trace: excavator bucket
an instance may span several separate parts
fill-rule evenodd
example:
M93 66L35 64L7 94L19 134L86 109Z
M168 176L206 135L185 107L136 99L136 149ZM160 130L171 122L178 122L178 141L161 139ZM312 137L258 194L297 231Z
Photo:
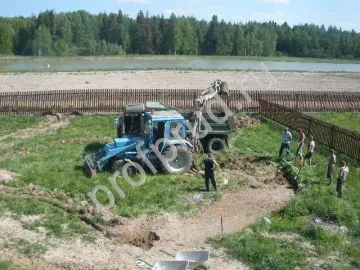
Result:
M229 88L227 82L223 81L221 81L220 88L220 92L218 94L221 96L228 96L229 94Z
M87 155L85 158L84 169L86 174L91 178L96 176L96 172L97 172L94 164L92 155Z

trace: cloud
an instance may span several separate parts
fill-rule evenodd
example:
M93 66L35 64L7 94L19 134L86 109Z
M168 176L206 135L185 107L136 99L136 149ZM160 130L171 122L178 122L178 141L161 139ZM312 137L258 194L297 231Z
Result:
M257 0L260 2L268 3L279 4L283 4L287 5L291 3L291 1L289 0Z
M254 13L248 16L233 16L231 19L234 21L240 21L245 22L249 21L264 22L273 21L279 24L283 24L286 20L286 17L284 13L283 12L267 13L261 13L257 12L259 13Z
M151 0L116 0L116 3L121 4L133 3L136 4L147 4L151 3Z
M178 16L189 14L192 14L196 12L196 10L194 9L186 9L182 7L181 8L173 9L169 9L165 10L165 12L163 13L170 15L172 13L173 13Z

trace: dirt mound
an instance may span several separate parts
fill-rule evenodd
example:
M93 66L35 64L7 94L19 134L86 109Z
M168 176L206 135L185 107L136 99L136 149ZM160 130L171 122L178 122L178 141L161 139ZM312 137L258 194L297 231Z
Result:
M252 169L256 170L259 166L270 165L271 163L272 157L263 156L247 157L242 157L240 156L235 155L227 157L227 159L223 161L219 161L219 164L221 168L226 168L230 170L242 170L240 169L247 170L252 170Z
M260 124L260 120L257 118L252 117L245 114L241 114L241 115L236 117L235 119L236 127L239 128L244 128L252 125L256 125Z
M149 249L153 246L155 241L159 241L160 239L156 232L152 231L148 220L144 218L140 218L135 220L130 220L122 218L123 219L118 219L113 222L113 227L106 230L105 235L107 237L114 240L119 243L124 244L128 244L145 249Z
M260 179L263 183L268 184L286 185L288 185L288 188L292 188L292 187L288 180L283 173L279 173L281 174L277 174L274 176L265 177L264 179Z
M278 172L266 171L267 165L270 169L272 165L276 166L276 163L272 162L272 157L266 156L241 157L235 155L227 157L227 159L223 161L219 161L220 167L228 169L234 171L242 171L248 175L249 185L252 188L258 188L263 185L272 185L273 187L277 185L286 185L287 188L297 190L297 182L289 175L283 170L278 170Z

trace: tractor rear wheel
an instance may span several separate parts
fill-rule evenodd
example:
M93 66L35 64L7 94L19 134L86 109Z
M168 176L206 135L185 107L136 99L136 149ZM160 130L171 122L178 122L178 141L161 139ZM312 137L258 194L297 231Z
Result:
M190 169L193 163L194 158L192 153L189 149L185 147L178 146L173 149L170 146L169 148L165 150L163 157L165 158L163 166L163 168L166 173L173 174L181 174L189 172ZM169 159L174 155L172 154L176 154L176 158L173 160Z
M226 145L224 140L220 138L216 137L209 139L209 141L207 147L208 152L210 153L219 154L225 152L226 148Z

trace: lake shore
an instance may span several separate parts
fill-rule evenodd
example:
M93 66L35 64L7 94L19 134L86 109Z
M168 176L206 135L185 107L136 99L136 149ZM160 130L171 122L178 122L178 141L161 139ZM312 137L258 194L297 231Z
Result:
M33 61L38 60L43 61L56 59L57 60L94 60L102 60L107 59L120 60L191 60L195 59L206 60L223 60L246 61L254 61L287 62L312 63L322 63L345 64L360 64L360 59L352 59L330 58L320 58L281 56L271 56L267 57L261 56L217 56L195 55L139 55L133 54L135 55L111 56L64 56L60 57L56 56L30 56L0 55L0 63L9 61L13 62L26 60Z
M245 90L271 90L312 91L352 91L356 92L360 91L360 73L324 73L302 72L257 72L235 71L183 71L154 70L150 71L121 71L75 72L37 73L0 73L0 92L59 90L90 89L206 89L214 80L219 79L227 82L230 89Z

